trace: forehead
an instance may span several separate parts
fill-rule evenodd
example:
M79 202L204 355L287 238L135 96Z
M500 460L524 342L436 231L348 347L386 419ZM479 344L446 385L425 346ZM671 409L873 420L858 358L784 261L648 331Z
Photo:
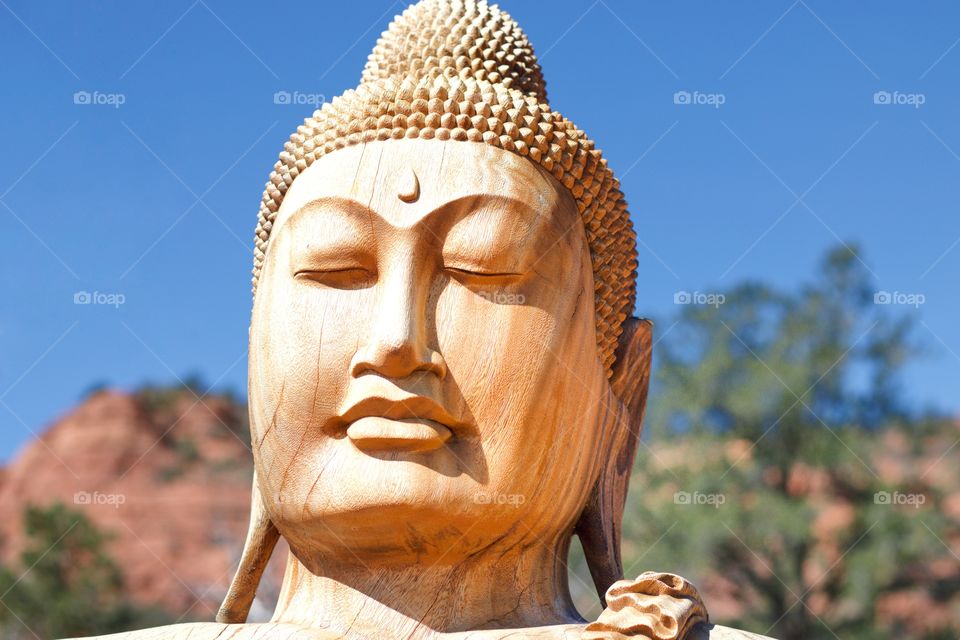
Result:
M566 199L572 205L572 199L561 186L530 161L515 154L482 143L405 139L354 145L323 156L298 176L285 196L274 226L282 226L293 214L316 200L337 198L357 201L396 226L411 226L447 203L474 197L493 196L521 203L537 217L545 217ZM419 198L413 202L404 202L398 195L409 191L411 170L419 182Z

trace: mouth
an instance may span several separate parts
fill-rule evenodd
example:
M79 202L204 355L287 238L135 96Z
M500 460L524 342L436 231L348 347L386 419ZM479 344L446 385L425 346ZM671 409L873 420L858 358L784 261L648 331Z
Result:
M428 452L440 448L453 436L458 424L456 419L439 404L423 396L409 396L390 398L378 395L362 399L349 408L337 421L345 430L346 435L356 447L362 451Z

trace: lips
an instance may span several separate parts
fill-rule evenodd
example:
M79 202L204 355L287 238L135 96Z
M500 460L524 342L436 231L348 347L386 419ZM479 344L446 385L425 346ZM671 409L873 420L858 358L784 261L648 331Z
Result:
M428 452L439 448L452 437L459 422L438 403L424 396L379 394L361 399L344 412L336 422L346 427L346 435L359 450L369 451Z

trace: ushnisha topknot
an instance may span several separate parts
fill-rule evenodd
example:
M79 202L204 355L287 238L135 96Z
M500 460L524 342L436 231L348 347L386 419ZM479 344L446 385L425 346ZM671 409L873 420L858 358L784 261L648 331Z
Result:
M263 194L255 240L253 279L254 296L268 246L272 226L285 194L296 177L320 157L338 149L367 142L406 138L448 140L488 144L527 158L547 170L572 194L584 224L594 272L597 343L601 359L610 376L623 321L633 312L637 261L636 240L620 185L590 138L547 104L544 78L533 51L522 30L507 14L481 0L422 0L399 15L379 40L369 59L358 87L325 104L303 123L286 143Z
M378 40L363 72L361 83L392 78L445 76L483 80L536 97L539 103L547 103L546 84L532 47L525 34L514 20L495 5L461 0L451 0L447 2L424 1L411 6L391 24Z

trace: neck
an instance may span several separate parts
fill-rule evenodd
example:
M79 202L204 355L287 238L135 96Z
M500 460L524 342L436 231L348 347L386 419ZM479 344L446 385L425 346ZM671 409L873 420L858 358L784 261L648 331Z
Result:
M370 568L348 551L332 563L324 559L320 571L311 571L291 553L288 558L283 586L273 621L336 631L345 639L377 637L384 638L383 630L391 630L396 638L427 639L470 630L519 628L582 623L572 603L567 586L566 559L570 537L565 536L551 544L526 547L521 543L445 564L442 557L432 564L411 558L410 563L397 566ZM342 556L348 556L355 562L343 563Z

